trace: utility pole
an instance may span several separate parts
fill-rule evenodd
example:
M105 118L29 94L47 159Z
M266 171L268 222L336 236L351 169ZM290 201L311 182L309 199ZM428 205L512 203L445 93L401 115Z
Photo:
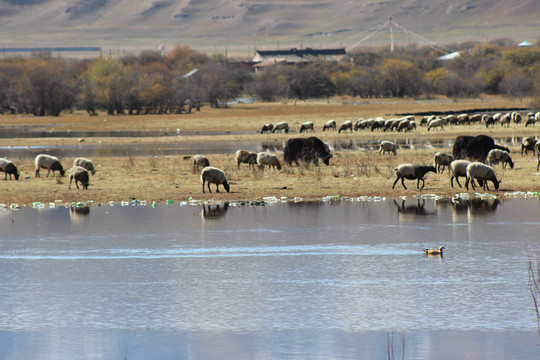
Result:
M390 32L390 52L393 53L394 47L393 40L393 36L392 21L392 17L389 18Z

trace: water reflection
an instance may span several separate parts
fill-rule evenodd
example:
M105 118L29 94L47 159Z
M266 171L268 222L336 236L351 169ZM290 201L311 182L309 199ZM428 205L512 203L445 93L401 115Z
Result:
M90 213L90 207L88 206L84 206L72 205L70 208L70 218L72 223L77 223L84 222L87 218Z
M203 204L202 207L202 215L203 219L208 220L217 220L224 217L226 214L229 208L229 204L230 203L226 202L225 203L209 204Z
M0 209L0 348L7 359L140 358L193 358L224 359L387 358L387 334L395 330L406 335L406 359L540 359L536 319L528 288L527 263L530 249L539 246L540 206L537 199L473 199L458 203L428 198L391 201L344 201L234 206L224 203L198 205L116 206L65 207L14 210ZM425 259L423 249L445 245L445 258ZM456 210L466 217L454 219ZM469 211L483 216L469 217Z
M498 198L490 199L482 199L478 198L468 199L456 198L452 198L450 202L452 211L452 214L456 221L459 221L464 216L472 219L481 217L492 213L496 211L498 207L501 202Z
M28 159L34 158L37 154L45 152L58 157L74 157L83 156L88 158L107 156L183 155L202 153L213 153L220 154L235 153L239 148L254 152L266 151L271 152L282 152L287 140L273 139L261 139L254 135L253 139L228 143L224 142L203 144L189 144L173 142L172 138L170 144L148 144L144 145L138 144L97 144L90 141L85 141L75 145L54 145L0 146L0 150L9 158ZM393 139L401 149L447 149L452 148L455 138L454 137L447 139L429 139L419 138ZM378 150L380 142L379 140L342 139L328 139L327 141L334 151ZM521 142L521 137L517 138L496 138L496 142L503 145L513 144L517 141ZM85 138L85 134L78 133L71 137Z

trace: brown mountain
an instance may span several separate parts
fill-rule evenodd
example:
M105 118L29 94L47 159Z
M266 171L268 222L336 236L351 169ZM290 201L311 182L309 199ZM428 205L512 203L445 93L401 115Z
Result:
M505 38L535 42L540 34L540 0L389 0L385 1L367 0L129 0L0 0L0 44L4 47L100 46L106 51L153 49L164 43L168 49L178 44L187 45L203 51L218 51L248 55L255 48L320 47L350 47L354 45L377 45L389 43L390 35L388 20L392 16L394 41L398 45L430 41L440 44L454 43L470 40L482 41Z

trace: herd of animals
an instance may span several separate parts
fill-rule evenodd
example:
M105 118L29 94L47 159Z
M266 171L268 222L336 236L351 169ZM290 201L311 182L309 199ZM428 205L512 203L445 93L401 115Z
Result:
M438 152L434 155L433 164L427 165L401 164L394 169L396 177L391 189L401 180L402 186L407 189L403 180L417 180L417 189L423 189L425 185L424 176L429 172L444 172L446 167L450 173L452 188L454 178L460 187L459 177L466 177L465 186L468 190L469 183L475 189L475 180L485 190L489 190L488 181L498 190L500 181L496 176L493 165L501 163L503 167L514 165L508 148L495 144L494 139L486 135L456 137L452 154ZM317 166L320 158L325 165L329 165L332 154L329 144L314 136L305 138L301 137L288 139L283 152L283 159L288 166L299 165L301 161L308 166L312 163ZM420 126L427 126L429 130L433 128L442 128L448 124L461 125L479 122L485 123L488 128L497 122L503 126L512 121L517 124L521 123L521 114L516 112L504 114L449 115L445 117L427 116L421 119ZM416 128L414 116L407 116L402 118L385 120L379 119L361 119L353 125L352 121L345 121L338 130L335 120L327 121L323 127L323 132L329 130L342 131L366 129L386 131L410 131ZM215 184L218 193L220 184L229 193L230 187L225 171L210 165L210 160L204 155L198 154L193 157L193 169L199 171L203 194L206 186L211 193L210 184ZM266 167L281 170L282 166L277 155L266 152L257 153L239 149L235 155L238 169L243 162L254 169L256 164L261 170ZM88 189L90 174L94 175L95 169L92 160L84 158L76 158L69 172L69 190L74 179L77 190L79 181L83 189ZM58 171L62 177L66 174L59 158L45 154L38 154L35 159L35 176L40 178L40 169L48 169L47 178L51 172ZM540 141L533 137L523 137L520 152L534 151L538 158L537 172L540 167ZM13 162L0 157L0 171L5 172L5 178L15 176L15 180L19 180L19 171ZM278 132L289 133L290 129L286 122L280 122L275 125L265 124L259 133ZM379 143L379 155L390 154L397 155L397 147L395 143L386 140ZM533 125L540 119L540 112L527 114L526 126ZM304 122L298 132L314 132L314 122Z
M521 113L517 112L507 112L509 113L481 114L482 113L470 115L466 113L455 115L451 114L443 117L434 115L424 116L420 121L420 126L426 126L428 131L432 129L437 129L444 130L444 126L451 125L462 125L483 124L488 128L497 125L509 127L511 123L520 124L524 121ZM354 123L350 120L343 121L338 130L336 120L328 120L323 126L322 131L327 131L350 132L370 129L372 132L376 130L381 131L394 131L403 132L412 131L417 128L415 117L410 115L404 117L387 119L381 118L359 119ZM290 128L287 122L283 121L274 125L269 123L265 124L260 131L261 134L270 133L289 133ZM540 112L533 113L529 111L526 115L525 127L534 126L540 119ZM302 124L298 133L307 132L314 132L314 122L308 121Z

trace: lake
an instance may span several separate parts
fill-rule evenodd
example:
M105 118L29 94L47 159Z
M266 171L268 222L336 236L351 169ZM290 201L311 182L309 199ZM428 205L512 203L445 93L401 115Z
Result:
M180 203L139 206L101 205L24 208L19 210L0 209L0 359L387 359L391 350L396 358L416 359L540 359L540 342L534 305L528 285L528 263L540 251L540 207L539 198L478 198L450 200L428 197L424 199L387 200L378 198L346 199L325 198L323 202L254 202L195 204ZM444 257L424 255L423 249L445 246Z

